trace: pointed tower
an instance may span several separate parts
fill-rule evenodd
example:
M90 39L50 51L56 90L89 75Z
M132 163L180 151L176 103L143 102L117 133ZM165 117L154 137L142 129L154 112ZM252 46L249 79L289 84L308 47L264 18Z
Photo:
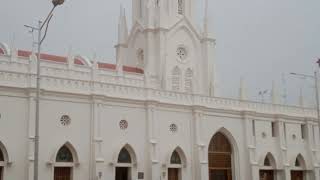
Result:
M209 87L205 87L205 88L210 90L207 93L211 96L215 96L216 94L216 85L215 76L214 72L215 72L214 62L214 58L215 40L211 35L209 29L208 9L208 0L205 0L205 4L203 28L201 44L202 44L203 55L202 64L201 64L204 69L205 75L203 78L203 84L206 84L206 82L209 82Z
M117 59L120 64L123 60L124 65L142 67L145 73L146 85L149 88L170 90L171 91L209 95L215 96L215 85L213 53L215 44L215 40L210 35L208 25L208 11L206 7L204 27L203 32L200 33L194 22L194 4L195 0L133 0L133 24L127 41L126 46L119 46L118 51L124 51L121 47L127 47L126 56L131 58L125 58L118 57L123 53L117 53ZM120 34L127 34L122 31L119 31ZM118 44L123 45L123 43Z
M240 82L239 95L239 99L242 100L247 100L245 86L244 82L244 78L241 77Z
M117 71L121 74L122 74L122 70L123 62L125 61L126 53L128 45L127 46L128 36L128 31L126 18L125 9L124 9L121 4L120 11L120 13L118 25L118 42L116 46L115 45L116 51L116 59Z
M272 88L271 95L272 103L274 104L278 104L278 102L279 104L278 99L279 101L278 96L279 98L278 93L276 87L275 81L272 81Z
M304 89L300 88L299 101L299 105L300 107L304 107L304 101L303 90Z

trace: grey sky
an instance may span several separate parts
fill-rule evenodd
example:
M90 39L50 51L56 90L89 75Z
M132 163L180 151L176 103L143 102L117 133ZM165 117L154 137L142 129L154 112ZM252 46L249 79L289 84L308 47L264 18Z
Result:
M225 97L237 97L240 76L244 76L247 86L248 94L252 100L258 100L257 94L259 90L270 89L273 79L277 84L282 94L281 79L281 73L297 72L312 74L316 67L314 63L320 55L320 0L309 0L305 1L297 0L209 0L210 18L211 27L217 40L216 55L216 66L221 95ZM69 46L72 46L75 53L92 57L95 52L100 59L105 61L114 62L115 56L114 46L116 42L117 32L117 25L120 2L126 7L129 23L131 19L131 0L67 0L64 6L58 8L55 12L55 16L51 23L47 39L44 44L43 51L61 55L65 55ZM46 16L51 7L50 0L1 0L0 13L0 41L10 44L14 38L15 46L21 49L30 49L32 37L22 25L27 24L35 25L38 19ZM290 103L297 104L300 85L305 88L304 93L310 104L313 99L312 82L287 77L288 98ZM198 26L201 25L204 0L197 0L197 14Z

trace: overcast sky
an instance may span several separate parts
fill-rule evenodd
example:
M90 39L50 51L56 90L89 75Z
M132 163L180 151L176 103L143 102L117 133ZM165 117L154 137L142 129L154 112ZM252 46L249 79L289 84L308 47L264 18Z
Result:
M261 100L257 94L260 90L271 89L272 80L275 80L280 94L288 94L287 102L291 104L297 104L300 86L304 88L304 93L310 105L315 100L312 80L300 80L288 76L288 72L296 72L308 74L312 74L316 68L315 61L320 55L320 0L314 0L231 0L209 0L211 30L214 32L217 41L215 61L220 92L221 96L234 98L238 97L238 88L241 75L245 78L249 97L253 100ZM131 0L66 0L66 3L55 11L55 15L50 25L48 36L44 44L43 51L60 55L66 55L68 47L72 46L74 53L92 57L95 52L102 61L115 62L115 48L117 33L117 24L119 13L119 7L121 3L126 7L129 24L131 24ZM23 26L25 24L36 25L38 19L46 16L51 7L50 0L1 0L0 11L0 42L5 42L10 45L13 41L18 49L32 49L32 37ZM196 0L197 17L198 27L202 24L204 0ZM286 86L283 85L282 74L285 74ZM269 99L267 94L265 99Z

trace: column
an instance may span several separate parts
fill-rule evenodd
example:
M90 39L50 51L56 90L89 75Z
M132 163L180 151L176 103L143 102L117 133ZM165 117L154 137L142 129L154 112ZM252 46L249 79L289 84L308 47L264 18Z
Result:
M149 178L147 177L151 177L152 180L154 179L156 180L160 178L162 176L161 169L159 161L158 148L158 144L157 139L158 134L157 130L158 130L157 122L155 118L155 111L156 105L149 102L146 106L146 114L147 130L147 134L146 151L148 155L148 158L146 158L147 164L145 171L145 173L152 173L150 174L146 174L145 180Z

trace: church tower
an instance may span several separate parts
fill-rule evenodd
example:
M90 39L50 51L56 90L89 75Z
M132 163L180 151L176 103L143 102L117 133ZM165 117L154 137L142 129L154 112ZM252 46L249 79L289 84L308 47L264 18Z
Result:
M118 52L126 52L126 56L118 55L118 57L123 57L123 64L133 66L144 69L146 80L146 86L150 88L163 89L171 91L209 95L214 95L215 82L214 77L214 71L213 54L215 42L209 33L208 26L207 13L205 13L204 24L202 30L197 29L194 22L194 7L195 0L132 0L132 6L133 10L132 17L133 24L127 39L127 43L123 43L127 49ZM123 34L123 29L118 32Z

